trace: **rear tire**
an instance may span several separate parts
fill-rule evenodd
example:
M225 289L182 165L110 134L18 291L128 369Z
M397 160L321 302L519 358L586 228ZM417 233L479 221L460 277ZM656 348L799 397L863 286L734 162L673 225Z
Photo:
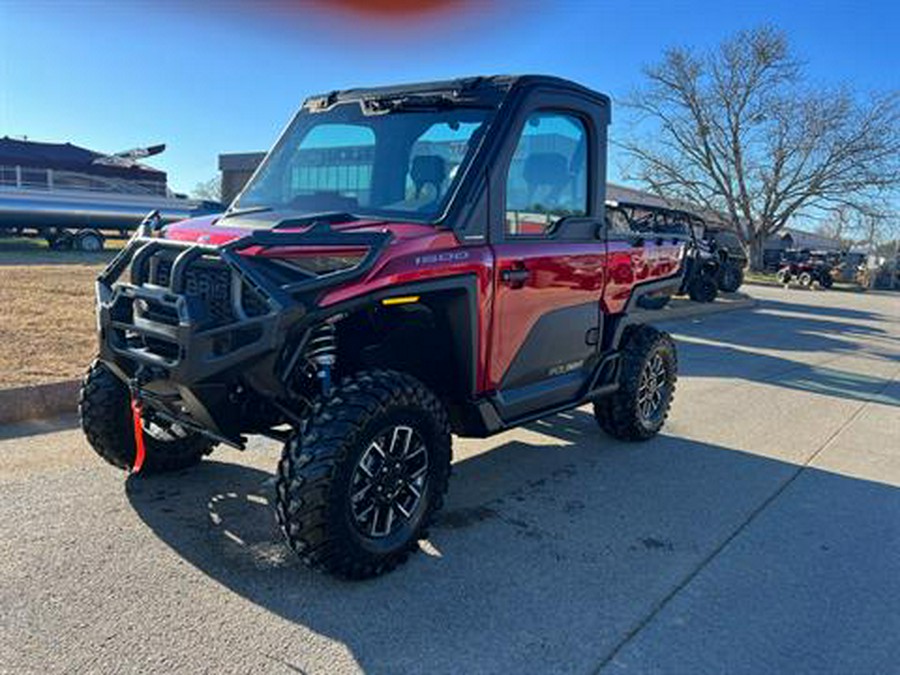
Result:
M121 469L130 470L134 463L136 453L129 390L101 361L95 361L90 367L83 379L79 400L79 409L81 425L89 443L97 454L110 464ZM141 473L160 473L182 469L198 463L205 454L209 454L215 445L198 434L189 434L183 437L163 441L144 431L146 455Z
M833 278L830 273L824 272L820 275L819 283L821 287L825 289L830 289L833 285Z
M446 412L438 398L414 377L394 371L373 370L347 376L326 400L318 401L294 437L285 444L276 479L276 517L289 545L308 567L346 578L361 579L386 573L405 561L427 534L427 529L443 502L450 472L451 450L450 428Z
M673 398L677 376L677 355L675 345L669 334L647 325L638 325L627 328L623 338L620 372L620 388L613 394L594 401L594 415L601 428L610 435L620 440L631 441L646 440L656 435L665 423Z

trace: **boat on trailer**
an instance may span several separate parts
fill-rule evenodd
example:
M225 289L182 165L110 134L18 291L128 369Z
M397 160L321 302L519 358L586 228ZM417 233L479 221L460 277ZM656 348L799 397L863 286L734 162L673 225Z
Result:
M139 160L159 154L166 148L163 144L111 154L104 154L70 144L46 143L0 137L0 236L26 236L46 238L52 248L94 251L102 249L106 238L128 237L150 211L159 211L161 224L165 224L200 215L222 211L224 207L219 202L191 199L173 192L167 187L167 173L142 164Z

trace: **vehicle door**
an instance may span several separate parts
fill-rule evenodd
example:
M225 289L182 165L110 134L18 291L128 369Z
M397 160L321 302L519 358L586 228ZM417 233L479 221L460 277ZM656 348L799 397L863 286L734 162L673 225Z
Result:
M576 400L587 389L596 361L601 320L600 301L605 281L605 246L600 225L603 204L597 204L596 180L605 180L605 143L599 140L596 118L573 102L557 99L554 106L537 106L523 114L510 139L515 144L502 166L502 180L493 183L500 188L497 198L499 221L492 229L492 243L495 259L494 298L487 386L497 390L496 405L506 421Z

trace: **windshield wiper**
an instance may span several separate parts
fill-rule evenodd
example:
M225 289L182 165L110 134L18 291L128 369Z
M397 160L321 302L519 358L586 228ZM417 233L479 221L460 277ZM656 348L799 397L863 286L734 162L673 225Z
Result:
M259 213L273 210L271 206L254 206L252 207L240 208L228 211L219 219L222 220L235 216L244 215L251 213Z

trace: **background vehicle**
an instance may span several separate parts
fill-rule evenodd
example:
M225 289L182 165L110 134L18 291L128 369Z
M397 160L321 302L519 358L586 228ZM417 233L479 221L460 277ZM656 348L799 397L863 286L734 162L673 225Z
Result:
M814 282L823 288L830 288L833 284L833 265L835 260L839 259L839 255L831 252L815 252L804 250L790 250L785 253L780 269L776 272L776 277L779 282L786 285L794 281L805 287L810 287Z
M746 251L737 234L730 230L705 225L702 238L708 242L719 258L719 268L717 278L718 289L725 292L736 292L744 282L744 271L749 261Z
M528 76L481 78L329 93L309 99L225 215L185 221L158 233L152 217L98 280L101 355L85 377L81 400L82 425L94 449L112 464L135 471L181 468L196 463L219 442L243 449L246 434L260 433L285 442L276 484L276 513L288 543L308 565L348 577L369 577L394 568L416 547L443 501L450 469L450 434L484 437L551 413L592 402L599 426L621 440L644 440L658 433L669 411L677 369L674 343L664 332L631 322L629 313L644 294L675 291L681 284L684 241L677 236L645 237L640 243L603 225L608 98L563 79Z
M643 246L649 240L661 242L666 240L666 235L681 237L687 242L685 257L685 270L681 286L674 291L676 295L687 295L693 300L699 302L711 302L717 297L720 272L720 257L704 237L705 223L700 217L685 211L631 202L607 202L607 218L611 228L632 233L632 240L635 246ZM659 291L643 297L638 304L645 309L660 309L666 305L673 293L669 291Z
M166 173L141 164L138 160L161 153L166 145L137 148L109 156L70 144L43 143L0 137L0 236L35 237L45 238L53 249L102 250L106 238L128 236L140 223L149 211L156 210L165 224L193 216L220 212L225 208L219 203L188 199L168 190Z

